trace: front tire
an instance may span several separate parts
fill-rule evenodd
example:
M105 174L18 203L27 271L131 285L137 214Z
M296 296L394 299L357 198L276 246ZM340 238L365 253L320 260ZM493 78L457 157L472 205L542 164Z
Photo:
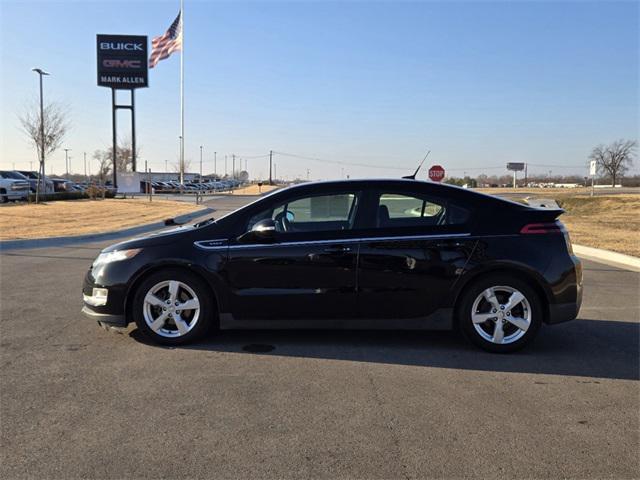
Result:
M210 290L203 281L185 271L178 269L168 269L151 274L139 285L134 296L133 305L133 318L138 327L146 337L154 342L165 345L180 345L190 343L202 338L208 331L212 323L213 310Z
M536 335L542 323L543 312L541 300L533 288L520 278L506 274L499 274L484 277L468 286L463 293L457 311L458 326L466 338L479 347L490 352L501 353L513 352L522 348L532 341Z

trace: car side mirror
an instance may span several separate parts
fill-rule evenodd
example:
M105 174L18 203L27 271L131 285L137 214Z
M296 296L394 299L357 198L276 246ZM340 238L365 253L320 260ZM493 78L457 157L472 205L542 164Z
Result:
M272 241L275 239L276 231L276 224L273 219L267 218L269 219L264 219L256 223L252 226L251 230L242 235L239 239L241 241L253 240Z

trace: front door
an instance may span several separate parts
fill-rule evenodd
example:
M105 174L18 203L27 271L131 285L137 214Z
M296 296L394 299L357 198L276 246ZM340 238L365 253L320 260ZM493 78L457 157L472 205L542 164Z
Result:
M292 322L308 320L322 321L354 318L357 313L356 288L358 241L350 238L357 211L359 192L339 191L317 195L310 195L285 201L281 200L249 218L246 225L247 232L257 222L265 218L272 218L276 223L277 231L273 243L249 242L235 242L230 245L226 272L230 289L230 300L231 312L235 321L264 320L264 327L277 326L283 321Z

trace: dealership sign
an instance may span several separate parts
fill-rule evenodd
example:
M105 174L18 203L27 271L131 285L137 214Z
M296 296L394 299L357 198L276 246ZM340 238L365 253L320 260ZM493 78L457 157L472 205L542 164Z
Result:
M521 162L511 162L507 163L507 170L512 171L521 171L525 170L525 163Z
M148 86L148 71L147 36L119 35L99 35L97 37L97 85L117 89L134 89Z

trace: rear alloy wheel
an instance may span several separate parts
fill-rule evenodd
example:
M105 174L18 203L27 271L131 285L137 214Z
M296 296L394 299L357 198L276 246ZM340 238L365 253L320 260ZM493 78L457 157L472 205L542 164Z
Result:
M167 345L175 345L187 343L201 337L207 331L211 321L211 303L209 297L210 293L204 284L197 278L191 278L187 273L180 270L167 270L152 275L143 281L136 293L134 300L134 318L137 325L144 334L155 342Z
M464 292L460 307L458 311L460 326L465 336L475 344L486 350L493 352L510 352L522 348L534 338L541 324L541 305L537 295L526 283L517 278L508 276L492 276L475 283Z

